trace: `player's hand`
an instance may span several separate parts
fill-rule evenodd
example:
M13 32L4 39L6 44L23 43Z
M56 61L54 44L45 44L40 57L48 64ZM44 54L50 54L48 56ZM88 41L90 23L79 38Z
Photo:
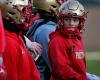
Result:
M42 45L40 45L40 44L36 42L32 42L30 50L31 52L31 54L35 61L37 61L41 55L42 53Z

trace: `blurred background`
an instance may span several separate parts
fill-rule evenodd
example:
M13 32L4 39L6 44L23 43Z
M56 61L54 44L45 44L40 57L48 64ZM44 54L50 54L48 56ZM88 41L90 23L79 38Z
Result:
M89 11L86 23L85 25L86 29L83 36L84 36L84 43L86 48L87 54L86 52L87 56L86 54L87 60L87 71L89 72L97 75L100 76L100 0L79 0L85 7L86 10Z

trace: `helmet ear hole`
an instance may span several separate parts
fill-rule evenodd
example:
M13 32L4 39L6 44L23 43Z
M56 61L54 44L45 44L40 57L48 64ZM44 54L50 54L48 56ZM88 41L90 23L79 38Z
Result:
M54 8L56 8L58 6L52 5L50 5Z

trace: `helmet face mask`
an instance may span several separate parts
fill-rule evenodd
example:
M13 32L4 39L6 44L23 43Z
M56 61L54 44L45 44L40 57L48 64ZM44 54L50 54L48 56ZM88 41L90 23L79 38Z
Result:
M84 7L82 6L82 4L79 3L78 1L75 0L69 0L69 1L67 1L61 5L61 7L59 8L59 20L58 20L61 25L60 25L61 27L60 28L76 28L79 29L81 31L83 29L84 23L85 22L85 16L86 16L85 10L84 10ZM78 25L71 25L71 24L68 24L66 25L65 21L64 21L66 17L68 18L71 19L71 20L74 19L74 20L76 19L79 20L79 24ZM72 26L72 27L71 27ZM74 27L73 27L74 26Z
M31 3L30 5L28 0L3 0L5 1L0 0L0 7L2 11L3 17L3 18L7 20L12 24L17 25L15 26L19 28L18 29L25 31L31 26L32 22L31 20L32 16L32 5Z
M11 20L17 22L15 23L20 23L19 20L20 17L21 19L21 15L22 16L20 12L26 5L28 5L28 0L3 0L5 1L1 0L0 0L1 4L0 3L0 8L1 8L4 15L2 16L5 18L10 17L8 18L13 19ZM18 11L16 8L17 5ZM19 10L20 10L20 11L19 11Z

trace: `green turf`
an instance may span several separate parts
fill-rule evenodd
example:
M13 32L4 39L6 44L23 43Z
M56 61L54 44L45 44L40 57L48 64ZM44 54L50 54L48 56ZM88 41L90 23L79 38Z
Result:
M100 76L100 60L87 60L87 71L90 73L96 74L96 75Z

